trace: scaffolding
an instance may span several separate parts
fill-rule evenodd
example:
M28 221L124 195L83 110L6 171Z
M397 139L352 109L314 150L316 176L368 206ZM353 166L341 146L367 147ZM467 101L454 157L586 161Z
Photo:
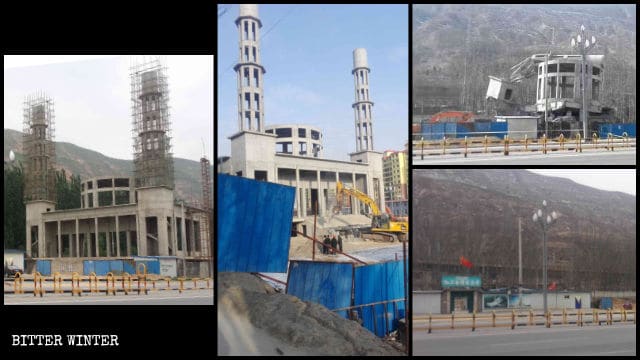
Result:
M212 255L209 250L210 240L212 236L209 225L212 221L211 187L210 170L210 161L204 156L200 159L201 167L202 195L202 208L206 212L200 227L201 256L206 258Z
M137 188L145 187L163 186L174 189L174 179L173 160L171 144L171 124L169 116L167 74L166 68L158 58L139 63L134 63L130 68L131 86L132 114L133 120L132 124L134 159L134 168L135 184Z
M42 200L56 202L55 189L55 166L56 155L54 138L55 134L55 120L54 103L52 99L42 92L38 92L25 97L23 111L23 147L25 155L24 169L25 173L25 184L24 197L26 202Z

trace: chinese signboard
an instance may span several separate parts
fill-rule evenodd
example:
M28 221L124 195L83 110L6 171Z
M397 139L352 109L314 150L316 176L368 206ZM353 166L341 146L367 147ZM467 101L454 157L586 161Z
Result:
M441 284L443 288L462 287L481 287L481 278L478 276L464 276L446 275L442 276Z

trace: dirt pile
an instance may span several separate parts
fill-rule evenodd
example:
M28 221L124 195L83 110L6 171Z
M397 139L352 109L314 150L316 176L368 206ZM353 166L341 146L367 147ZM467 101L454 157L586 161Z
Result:
M258 277L245 273L221 273L218 277L218 349L219 355L350 355L363 355L395 356L404 354L353 321L342 318L321 305L303 301L296 297L280 293Z

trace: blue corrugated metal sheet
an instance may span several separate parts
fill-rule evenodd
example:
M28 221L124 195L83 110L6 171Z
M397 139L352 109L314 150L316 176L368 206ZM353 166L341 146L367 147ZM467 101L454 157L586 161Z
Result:
M609 132L615 136L622 136L626 132L629 137L636 137L636 124L601 124L599 134L600 138L607 138Z
M499 139L503 139L506 134L507 136L508 130L508 123L506 122L491 122L490 128L490 132L489 136L495 136L499 138Z
M360 305L403 298L405 297L404 288L404 284L403 261L392 261L392 262L356 267L355 272L355 284L354 305ZM394 308L392 304L388 303L385 310L385 305L381 304L362 308L361 315L363 321L363 325L378 336L383 336L388 333L397 329L397 319L404 317L405 302L398 302L398 313L394 312Z
M42 275L51 275L51 260L37 260L36 263L36 271L40 273Z
M92 272L95 272L95 261L91 260L84 260L83 263L83 273L84 275L88 275Z
M612 299L611 297L604 297L601 299L600 308L601 309L611 309L613 308L613 304Z
M474 125L474 131L477 133L482 133L491 131L491 122L487 122L485 121L483 122L475 122ZM478 135L482 135L480 134L475 134Z
M350 306L351 302L351 294L353 278L353 265L349 263L317 262L292 260L290 264L287 293L303 300L318 303L326 307L331 310ZM342 311L337 313L346 317L346 311Z
M115 275L119 275L123 273L123 261L121 260L111 260L109 264L110 272L111 272Z
M136 273L135 268L135 262L132 260L123 260L123 271L131 275Z
M95 262L95 270L96 275L101 276L103 276L110 272L110 265L108 260L98 260L96 261Z
M217 242L218 250L218 271L253 272L286 272L287 268L294 200L295 194L295 188L272 183L259 181L221 174L218 178L218 202L217 206L218 224Z

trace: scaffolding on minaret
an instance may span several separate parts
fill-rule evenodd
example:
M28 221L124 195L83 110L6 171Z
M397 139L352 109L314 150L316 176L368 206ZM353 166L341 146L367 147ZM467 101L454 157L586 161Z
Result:
M33 201L42 200L56 202L55 188L55 170L56 154L54 138L55 134L55 120L54 103L52 99L42 92L38 92L25 98L23 112L23 147L25 155L24 166L25 182L24 197L25 201Z
M210 250L209 241L212 237L210 233L210 225L212 222L212 212L211 189L210 162L205 155L200 159L201 169L202 195L202 208L205 212L205 216L202 221L200 228L201 256L207 258L213 255Z
M144 187L163 186L174 189L174 181L173 158L171 144L171 124L169 116L167 72L165 67L158 58L131 65L131 84L133 148L135 185L137 188Z

